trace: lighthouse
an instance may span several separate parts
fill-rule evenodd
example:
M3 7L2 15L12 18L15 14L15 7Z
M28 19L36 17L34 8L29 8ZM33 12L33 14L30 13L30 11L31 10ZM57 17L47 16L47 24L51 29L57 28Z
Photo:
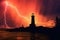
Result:
M31 23L29 27L30 29L30 31L35 31L36 26L35 23L35 17L33 12L31 18Z

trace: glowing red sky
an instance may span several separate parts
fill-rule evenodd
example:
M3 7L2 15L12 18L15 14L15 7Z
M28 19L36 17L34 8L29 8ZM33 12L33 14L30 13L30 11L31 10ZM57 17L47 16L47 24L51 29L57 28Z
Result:
M3 5L4 9L5 18L4 21L5 19L5 24L6 24L11 27L17 27L23 25L26 27L27 25L28 27L31 21L31 14L34 13L35 17L35 24L38 26L42 26L53 27L55 25L54 20L49 19L45 16L43 16L41 12L40 11L40 10L42 6L42 0L40 0L40 3L37 3L37 0L6 0L2 2L1 5Z

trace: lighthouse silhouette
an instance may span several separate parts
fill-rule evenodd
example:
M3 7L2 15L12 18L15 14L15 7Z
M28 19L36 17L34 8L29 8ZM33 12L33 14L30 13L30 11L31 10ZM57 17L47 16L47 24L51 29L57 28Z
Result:
M31 31L35 31L36 26L35 23L35 18L34 13L32 13L31 20L30 29Z

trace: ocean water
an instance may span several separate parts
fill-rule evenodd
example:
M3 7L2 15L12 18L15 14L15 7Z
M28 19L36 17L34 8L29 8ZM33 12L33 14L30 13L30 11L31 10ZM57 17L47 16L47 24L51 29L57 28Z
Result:
M0 34L0 40L48 40L48 36L44 34L40 33L36 33L24 32L11 32L1 31Z

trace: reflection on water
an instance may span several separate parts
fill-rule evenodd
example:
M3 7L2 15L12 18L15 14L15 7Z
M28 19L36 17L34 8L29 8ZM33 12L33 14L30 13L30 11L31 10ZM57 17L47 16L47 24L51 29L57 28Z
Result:
M48 40L48 37L46 35L38 33L33 34L29 32L7 32L4 31L0 32L0 40Z

